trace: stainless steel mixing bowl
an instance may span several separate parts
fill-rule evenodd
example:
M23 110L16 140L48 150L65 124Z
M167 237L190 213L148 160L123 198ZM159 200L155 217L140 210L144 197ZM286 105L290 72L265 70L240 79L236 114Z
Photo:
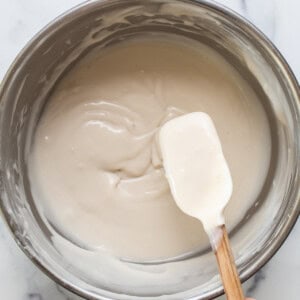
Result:
M138 36L149 36L157 34L176 35L198 41L208 45L225 57L249 83L256 92L267 114L272 136L272 161L267 178L259 196L240 224L231 233L231 239L242 281L248 278L270 259L286 238L299 214L299 135L300 131L299 98L299 88L294 76L285 61L268 39L249 23L234 13L220 6L203 1L181 0L112 0L108 1L89 1L73 9L56 19L31 40L15 60L1 85L0 100L0 181L1 207L7 222L18 244L34 263L60 284L82 296L92 299L132 299L136 298L155 299L163 295L163 299L206 299L214 297L222 293L222 287L215 267L205 276L195 276L191 279L184 279L176 286L154 285L150 282L147 290L135 283L130 283L133 288L128 289L126 283L121 283L118 288L93 283L77 272L65 260L53 245L48 227L40 216L33 201L27 174L26 157L29 151L35 126L46 102L56 84L77 61L96 46L102 48ZM194 258L195 268L200 268L204 262L201 257L210 254L204 253Z

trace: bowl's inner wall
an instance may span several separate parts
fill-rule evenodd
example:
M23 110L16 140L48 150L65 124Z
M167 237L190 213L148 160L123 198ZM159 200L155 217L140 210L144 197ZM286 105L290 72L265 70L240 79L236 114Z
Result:
M105 47L136 36L157 34L173 34L197 40L212 47L227 59L252 86L262 103L267 113L272 135L272 161L267 179L259 197L241 224L233 230L232 242L241 277L245 278L262 264L262 259L272 244L282 233L286 216L295 210L296 196L292 183L296 180L297 157L296 125L292 116L298 114L288 82L282 78L281 70L274 66L274 57L252 37L246 27L241 26L238 20L229 18L213 8L201 4L197 6L188 1L105 1L92 3L72 13L49 27L33 41L18 59L3 85L1 97L1 189L3 210L19 242L30 255L56 276L76 286L82 292L90 291L97 295L104 295L102 291L95 287L65 263L63 258L53 247L50 233L37 211L32 198L26 168L26 157L30 148L35 127L47 100L55 85L78 60L94 47ZM214 265L209 275L184 282L179 286L159 287L146 295L157 296L170 293L170 299L175 299L173 294L183 292L179 299L190 297L197 295L202 299L218 294L221 289L219 278L211 278L218 272ZM137 286L132 294L145 296L144 291ZM116 293L129 292L122 284L119 290L111 291ZM258 221L261 225L260 233L254 230ZM107 289L104 285L99 288Z

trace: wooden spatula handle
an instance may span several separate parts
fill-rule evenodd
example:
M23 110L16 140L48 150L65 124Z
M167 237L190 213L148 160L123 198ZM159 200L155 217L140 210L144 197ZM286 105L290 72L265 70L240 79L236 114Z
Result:
M236 267L231 249L227 232L224 224L221 228L222 230L222 238L215 251L215 253L218 263L219 269L221 276L226 296L228 300L245 300L241 284Z

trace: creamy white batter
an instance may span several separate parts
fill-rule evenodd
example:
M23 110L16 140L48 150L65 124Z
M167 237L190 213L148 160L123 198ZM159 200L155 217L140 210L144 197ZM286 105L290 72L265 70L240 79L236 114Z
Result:
M95 51L82 60L61 82L46 107L38 126L28 163L33 196L41 213L67 238L88 248L101 249L118 257L143 260L171 257L208 246L208 241L199 221L182 213L177 207L171 195L162 167L157 141L157 132L166 121L182 114L194 111L205 111L214 120L233 179L233 195L225 211L226 222L230 229L240 221L249 207L254 203L266 176L270 158L270 137L268 123L262 107L253 91L232 67L219 55L205 46L190 42L188 47L176 40L153 39L126 42L102 51Z

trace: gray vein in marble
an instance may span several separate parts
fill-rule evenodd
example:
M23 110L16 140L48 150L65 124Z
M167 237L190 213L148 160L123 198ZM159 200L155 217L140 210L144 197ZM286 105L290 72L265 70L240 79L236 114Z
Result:
M247 5L246 0L240 0L240 3L241 9L243 13L243 15L247 15Z
M242 15L249 20L256 26L265 34L272 40L276 39L275 38L277 22L276 21L276 2L274 1L246 0L240 0L240 4Z
M253 277L252 283L251 284L246 290L246 294L248 295L252 295L266 277L264 273L264 269L262 269L256 273Z
M35 293L29 293L28 296L28 300L43 300L43 296L42 298L41 294Z

